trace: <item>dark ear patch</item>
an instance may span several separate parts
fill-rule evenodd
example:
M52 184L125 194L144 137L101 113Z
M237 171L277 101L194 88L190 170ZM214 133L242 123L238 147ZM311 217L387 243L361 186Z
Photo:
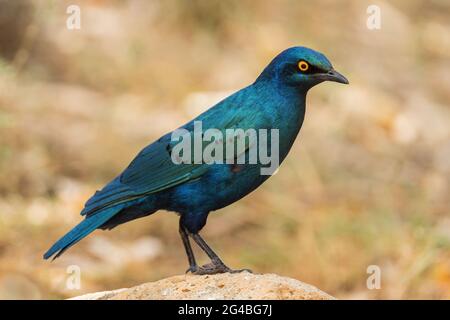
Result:
M324 73L328 72L324 70L323 69L318 67L314 65L309 63L309 66L308 70L304 71L300 71L301 73L306 74L314 74L320 73Z

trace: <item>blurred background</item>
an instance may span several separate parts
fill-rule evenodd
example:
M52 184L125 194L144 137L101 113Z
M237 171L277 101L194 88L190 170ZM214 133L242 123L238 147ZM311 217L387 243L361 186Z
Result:
M42 260L42 255L51 244L82 219L78 214L91 194L122 171L142 147L179 126L230 93L253 82L265 65L279 52L293 45L304 45L323 52L350 81L349 87L327 82L309 91L307 116L300 136L280 171L261 188L238 203L212 214L203 235L231 267L252 269L259 273L275 273L305 281L339 298L377 299L450 298L450 2L445 0L355 1L308 1L288 0L266 1L173 0L155 1L46 1L0 0L0 298L52 299L126 287L182 273L188 265L178 232L178 217L165 211L109 231L97 231L52 263ZM81 30L66 29L66 8L73 3L81 7ZM368 5L375 4L381 8L381 30L369 30L366 26ZM369 290L366 285L368 265L381 267L381 290ZM66 287L72 264L81 267L81 289Z

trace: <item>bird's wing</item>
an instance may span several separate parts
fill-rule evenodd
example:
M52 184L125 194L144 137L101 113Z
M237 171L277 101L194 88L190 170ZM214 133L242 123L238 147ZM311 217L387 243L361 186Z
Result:
M129 165L122 174L112 181L101 190L96 192L87 202L81 214L86 214L90 215L100 209L138 198L142 196L164 190L197 178L207 172L210 166L204 163L200 164L188 163L176 164L172 161L170 151L174 144L171 140L171 134L167 134L142 150ZM207 114L201 119L204 125L203 130L214 127L223 132L227 129L236 128L246 129L251 127L252 122L246 114L246 117L239 116L239 113L226 113L218 120L213 113ZM182 127L189 131L193 130L193 121ZM240 155L235 151L235 158Z

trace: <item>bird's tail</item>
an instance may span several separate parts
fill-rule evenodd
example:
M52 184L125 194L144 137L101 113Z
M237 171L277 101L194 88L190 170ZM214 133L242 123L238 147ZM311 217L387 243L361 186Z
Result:
M115 206L113 207L107 208L87 217L80 223L76 226L69 232L60 239L44 254L43 258L47 259L55 255L53 260L60 256L64 252L69 248L88 235L96 229L100 227L104 224L121 210L123 206Z

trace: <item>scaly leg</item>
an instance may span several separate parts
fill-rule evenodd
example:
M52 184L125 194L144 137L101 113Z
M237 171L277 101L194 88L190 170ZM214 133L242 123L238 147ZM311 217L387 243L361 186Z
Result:
M199 275L208 274L227 273L225 272L233 273L237 273L245 271L252 273L252 271L248 269L243 269L233 270L226 266L223 262L218 256L209 246L198 233L190 234L193 239L199 246L208 256L211 260L211 263L197 268L197 270L192 273Z
M186 271L186 273L189 272L195 273L198 269L199 268L196 262L196 261L189 239L188 234L184 227L181 223L181 218L180 220L179 231L188 259L189 263L189 267Z

